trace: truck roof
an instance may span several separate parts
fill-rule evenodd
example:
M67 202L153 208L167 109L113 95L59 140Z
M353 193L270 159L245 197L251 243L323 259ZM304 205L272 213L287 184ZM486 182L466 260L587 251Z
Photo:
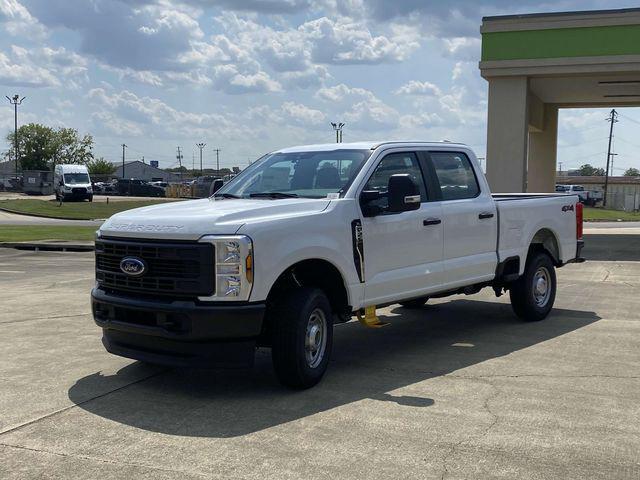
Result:
M75 164L60 164L56 165L57 170L58 168L64 173L88 173L88 169L85 165Z
M346 149L373 150L381 146L388 145L426 146L440 147L444 145L451 146L468 147L464 144L455 142L443 141L430 142L428 141L361 141L363 142L341 143L333 143L297 146L281 149L274 152L283 153L292 153L310 151L328 151Z

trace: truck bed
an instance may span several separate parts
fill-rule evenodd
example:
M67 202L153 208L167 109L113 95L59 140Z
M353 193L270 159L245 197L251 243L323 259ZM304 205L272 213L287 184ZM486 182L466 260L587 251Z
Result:
M523 273L526 260L525 256L532 241L537 234L549 237L551 242L555 242L558 253L557 262L564 263L576 257L577 246L576 237L576 210L575 205L579 199L576 195L558 194L525 194L493 194L498 212L498 235L497 250L499 263L516 256L520 258L520 273ZM554 237L548 236L550 232Z

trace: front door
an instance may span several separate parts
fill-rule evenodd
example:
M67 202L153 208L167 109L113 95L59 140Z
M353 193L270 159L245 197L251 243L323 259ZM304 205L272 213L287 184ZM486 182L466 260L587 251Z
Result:
M414 152L388 153L378 164L362 190L375 190L386 193L389 177L394 174L409 174L420 190L421 206L416 210L397 213L387 212L388 203L387 198L383 196L374 203L381 208L381 213L373 217L362 217L362 225L364 249L365 304L369 305L421 296L438 289L442 282L443 230L441 203L429 201L421 166Z

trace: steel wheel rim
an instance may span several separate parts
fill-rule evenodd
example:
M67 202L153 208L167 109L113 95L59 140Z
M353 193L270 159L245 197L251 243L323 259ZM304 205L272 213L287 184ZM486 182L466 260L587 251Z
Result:
M308 320L305 335L305 357L307 364L310 368L316 368L323 360L326 347L327 333L327 323L325 314L321 309L317 308L311 312Z
M548 302L551 292L551 276L548 269L542 266L535 272L533 279L533 294L535 303L539 307L544 307Z

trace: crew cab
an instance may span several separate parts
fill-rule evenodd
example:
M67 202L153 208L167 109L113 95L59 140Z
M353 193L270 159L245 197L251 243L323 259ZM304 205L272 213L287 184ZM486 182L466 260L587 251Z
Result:
M488 286L499 296L508 290L515 315L527 321L543 320L551 310L556 296L556 268L582 260L582 207L577 197L560 194L492 194L472 150L461 143L374 142L303 146L276 151L253 163L209 198L144 207L114 215L99 228L96 241L96 284L91 293L94 320L103 330L103 344L109 352L141 361L178 366L251 366L256 346L271 348L275 374L284 385L304 389L317 383L326 371L331 353L334 324L349 321L355 315L365 326L378 327L375 307L398 303L407 308L421 308L430 297L475 293Z

